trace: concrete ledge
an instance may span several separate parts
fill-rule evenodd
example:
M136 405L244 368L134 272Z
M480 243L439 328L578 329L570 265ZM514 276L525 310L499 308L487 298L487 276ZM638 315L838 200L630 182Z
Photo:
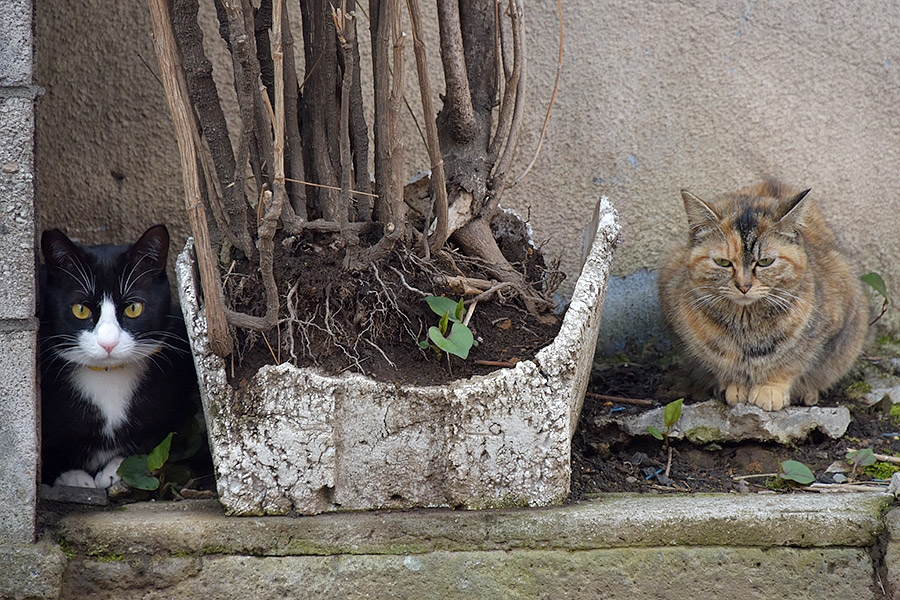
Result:
M359 554L421 554L439 551L460 551L533 549L586 550L609 548L670 546L795 547L873 547L884 528L882 514L892 498L886 494L861 493L833 495L715 495L693 496L608 495L591 501L554 509L472 511L430 510L323 514L310 517L227 517L215 501L135 504L118 511L69 515L60 522L56 533L73 548L88 554L158 554L179 555L224 554L268 556Z
M334 513L302 517L228 517L216 501L134 504L118 510L67 515L47 534L60 541L70 556L60 598L173 598L209 600L221 598L442 598L453 599L610 598L759 598L874 599L883 597L877 589L881 537L885 532L883 514L893 499L887 494L854 494L823 495L611 495L560 508L473 511L431 510ZM890 572L880 579L890 583Z
M31 599L50 599L59 597L62 576L66 561L66 557L57 545L51 543L29 544L1 540L0 545L0 598Z
M177 559L167 562L85 562L70 566L62 596L68 600L85 599L141 598L145 600L259 598L300 599L405 599L497 600L572 599L633 600L637 598L695 599L700 598L859 600L882 598L872 590L872 562L866 549L828 549L676 548L613 549L586 551L438 552L420 556L256 557L234 556Z

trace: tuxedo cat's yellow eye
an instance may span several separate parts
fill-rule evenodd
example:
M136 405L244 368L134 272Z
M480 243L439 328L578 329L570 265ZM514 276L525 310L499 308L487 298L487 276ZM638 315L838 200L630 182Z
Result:
M733 264L729 260L721 258L715 258L714 261L718 266L723 267L729 267Z
M765 258L758 260L756 264L761 267L767 267L771 265L774 261L776 259L769 257L771 258Z
M126 306L124 312L127 317L134 318L139 317L143 310L143 304L139 302L133 302Z
M91 310L87 307L81 304L73 304L71 308L72 308L72 312L76 318L84 320L91 316Z

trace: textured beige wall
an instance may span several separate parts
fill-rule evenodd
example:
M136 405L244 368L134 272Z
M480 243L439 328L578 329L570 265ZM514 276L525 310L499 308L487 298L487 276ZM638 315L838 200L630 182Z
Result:
M616 203L625 229L613 271L621 277L656 265L667 240L683 231L684 218L678 190L684 186L701 196L713 196L773 175L795 186L809 187L863 269L879 271L900 296L900 199L895 181L900 161L900 9L882 2L825 3L812 0L776 2L712 1L657 2L569 0L563 3L565 47L560 88L543 150L530 176L507 194L505 202L529 214L538 238L547 240L550 253L562 253L566 270L577 269L583 226L597 197L606 194ZM186 233L176 149L162 89L140 57L156 69L145 4L105 0L88 0L78 3L36 2L37 81L48 90L38 108L37 185L44 226L62 226L88 241L131 238L156 221L171 223L179 241ZM558 28L555 1L526 2L530 99L514 174L521 172L534 149L555 76ZM407 169L426 165L412 122L406 123L407 147L420 154ZM431 45L432 72L440 73L435 43ZM410 50L407 77L415 77ZM419 96L411 91L408 100L416 108Z

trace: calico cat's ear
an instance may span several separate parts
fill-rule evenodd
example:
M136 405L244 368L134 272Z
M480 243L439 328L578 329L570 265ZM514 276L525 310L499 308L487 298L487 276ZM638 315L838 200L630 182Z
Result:
M41 240L41 249L47 266L53 268L60 268L68 270L71 265L77 265L83 262L82 257L83 254L80 248L58 229L51 229L43 232Z
M161 272L165 270L169 244L169 235L166 226L161 224L149 228L133 246L128 250L129 263L156 272Z
M687 215L689 224L690 232L693 237L698 237L706 231L713 228L718 229L718 224L720 217L708 204L696 196L686 190L681 190L681 194Z
M808 189L795 196L785 203L786 212L779 220L780 223L784 223L790 225L798 225L802 224L805 211L804 208L808 203L803 201L812 189Z

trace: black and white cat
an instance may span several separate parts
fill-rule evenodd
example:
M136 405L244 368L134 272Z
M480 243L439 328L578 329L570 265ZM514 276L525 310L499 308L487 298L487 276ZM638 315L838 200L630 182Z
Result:
M148 452L170 432L182 429L195 414L197 383L182 316L173 309L168 278L165 271L170 236L163 224L149 228L134 245L80 246L58 230L44 231L41 242L45 263L41 271L40 330L42 416L42 481L56 485L106 488L119 480L117 469L126 455Z

